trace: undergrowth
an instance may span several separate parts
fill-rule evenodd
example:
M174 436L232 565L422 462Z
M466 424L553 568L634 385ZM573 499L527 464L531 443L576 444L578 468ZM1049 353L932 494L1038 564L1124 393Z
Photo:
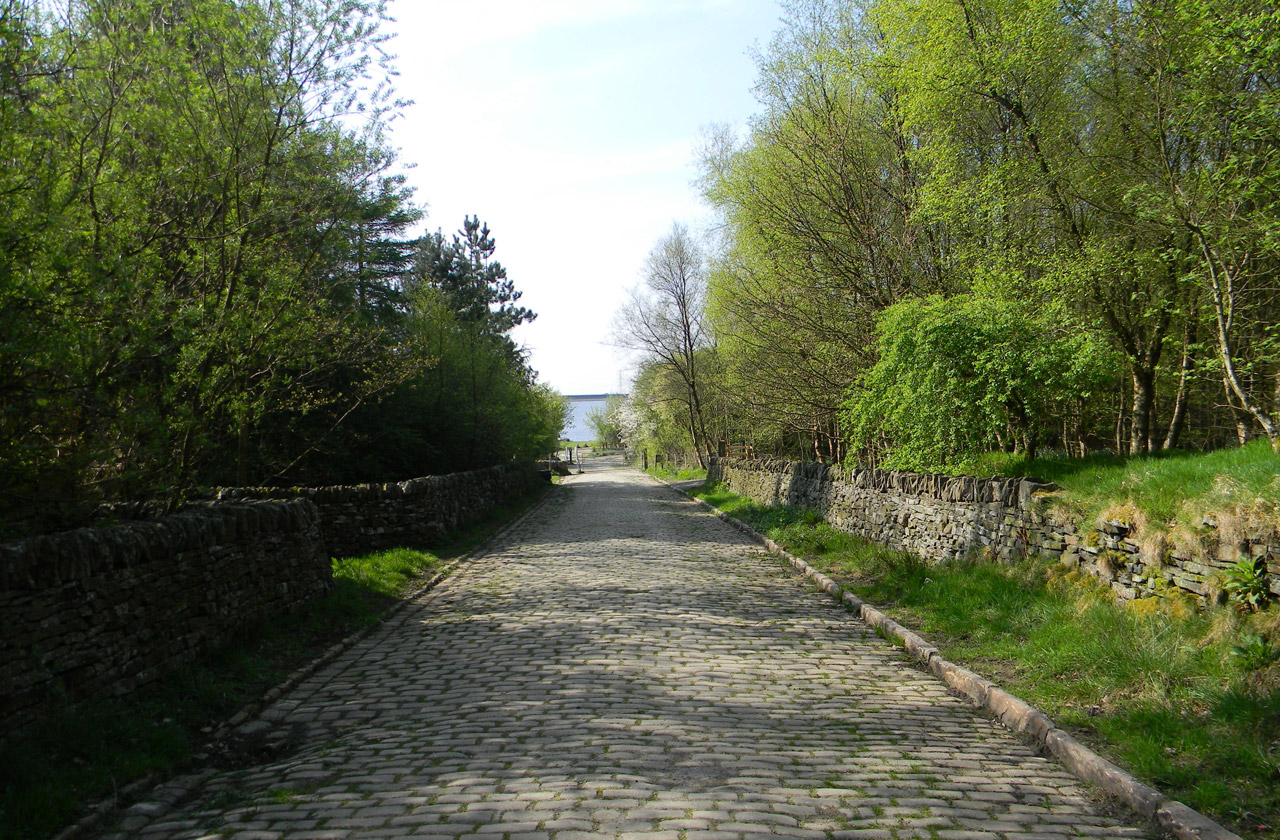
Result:
M937 644L949 659L969 666L1045 711L1059 724L1163 792L1229 825L1248 838L1274 837L1280 826L1280 667L1266 638L1276 639L1277 608L1248 615L1229 608L1204 609L1181 597L1119 605L1096 580L1052 563L1029 560L1013 566L976 558L939 564L869 543L832 527L811 510L759 505L717 486L705 487L696 495L764 533L869 602L884 606L894 618Z
M302 613L246 629L237 638L128 699L90 702L58 709L27 734L0 745L0 840L43 840L79 817L89 805L118 796L121 788L148 775L161 778L186 771L216 724L260 697L291 673L355 630L379 621L392 605L444 562L467 552L538 500L540 493L510 507L500 508L430 551L401 548L334 561L334 587Z

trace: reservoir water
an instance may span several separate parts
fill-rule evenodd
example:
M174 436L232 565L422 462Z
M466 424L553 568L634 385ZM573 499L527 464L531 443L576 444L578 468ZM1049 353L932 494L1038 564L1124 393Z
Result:
M601 410L605 408L607 394L597 395L567 395L566 399L570 402L570 413L566 427L561 434L562 439L579 442L589 442L594 440L595 435L587 422L587 414L594 410Z

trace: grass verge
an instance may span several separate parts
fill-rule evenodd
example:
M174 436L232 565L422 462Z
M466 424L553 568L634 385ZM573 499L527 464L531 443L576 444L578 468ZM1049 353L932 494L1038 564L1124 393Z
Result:
M672 467L666 464L660 465L654 464L646 471L653 476L668 482L694 480L705 480L707 475L706 469L697 468Z
M0 746L0 840L43 840L85 814L86 807L118 795L121 788L146 776L169 777L188 770L214 727L353 631L378 622L397 601L437 568L475 548L499 527L523 513L542 497L541 492L509 507L500 508L429 551L401 548L335 561L333 590L301 613L253 629L128 700L107 700L59 709L26 736Z
M1044 711L1064 728L1160 790L1252 838L1275 837L1280 827L1280 668L1268 643L1250 659L1250 637L1275 638L1279 609L1245 616L1229 608L1202 609L1181 598L1117 605L1104 587L1052 563L1031 561L1013 566L978 559L933 565L916 556L876 546L830 526L811 510L761 506L719 487L704 487L696 495L767 535L867 601L885 607L895 619L937 644L949 659L981 673Z

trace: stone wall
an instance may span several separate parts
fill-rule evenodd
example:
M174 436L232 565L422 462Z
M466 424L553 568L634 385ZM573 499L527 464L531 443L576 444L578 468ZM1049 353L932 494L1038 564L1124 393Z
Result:
M215 492L214 501L259 499L304 498L315 504L319 512L326 546L334 557L358 555L390 547L429 545L487 513L496 506L509 503L546 484L533 462L512 463L474 471L419 478L397 483L305 488L226 488Z
M546 483L529 462L390 484L303 488L242 488L221 490L184 512L102 528L88 528L0 544L0 738L33 722L52 701L126 695L258 621L296 610L327 590L332 582L332 559L393 547L427 545ZM152 509L145 505L114 509L115 516L144 515Z
M1043 497L1057 486L1029 478L975 478L876 470L848 470L820 463L714 458L707 477L761 503L800 506L818 511L832 526L883 545L940 562L982 550L1008 562L1032 555L1045 555L1094 574L1127 600L1178 589L1202 597L1217 597L1220 573L1242 557L1263 558L1268 567L1270 591L1280 597L1280 536L1273 527L1225 527L1209 518L1195 538L1172 544L1166 539L1136 540L1133 524L1109 520L1083 529L1051 516Z
M294 500L217 506L109 528L77 530L0 544L0 721L0 735L31 722L54 700L126 695L252 622L294 610L330 588L332 580L331 562L322 542L318 510L310 501Z

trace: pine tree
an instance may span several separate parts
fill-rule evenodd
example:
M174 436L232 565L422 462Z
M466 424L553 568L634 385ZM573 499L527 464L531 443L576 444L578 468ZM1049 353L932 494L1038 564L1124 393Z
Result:
M519 324L534 320L536 316L530 309L516 305L522 294L516 290L504 267L493 259L496 244L487 225L482 223L478 217L466 216L462 229L447 243L441 231L426 235L421 242L414 274L414 281L428 284L443 292L452 310L463 323L479 324L486 333L506 334Z

